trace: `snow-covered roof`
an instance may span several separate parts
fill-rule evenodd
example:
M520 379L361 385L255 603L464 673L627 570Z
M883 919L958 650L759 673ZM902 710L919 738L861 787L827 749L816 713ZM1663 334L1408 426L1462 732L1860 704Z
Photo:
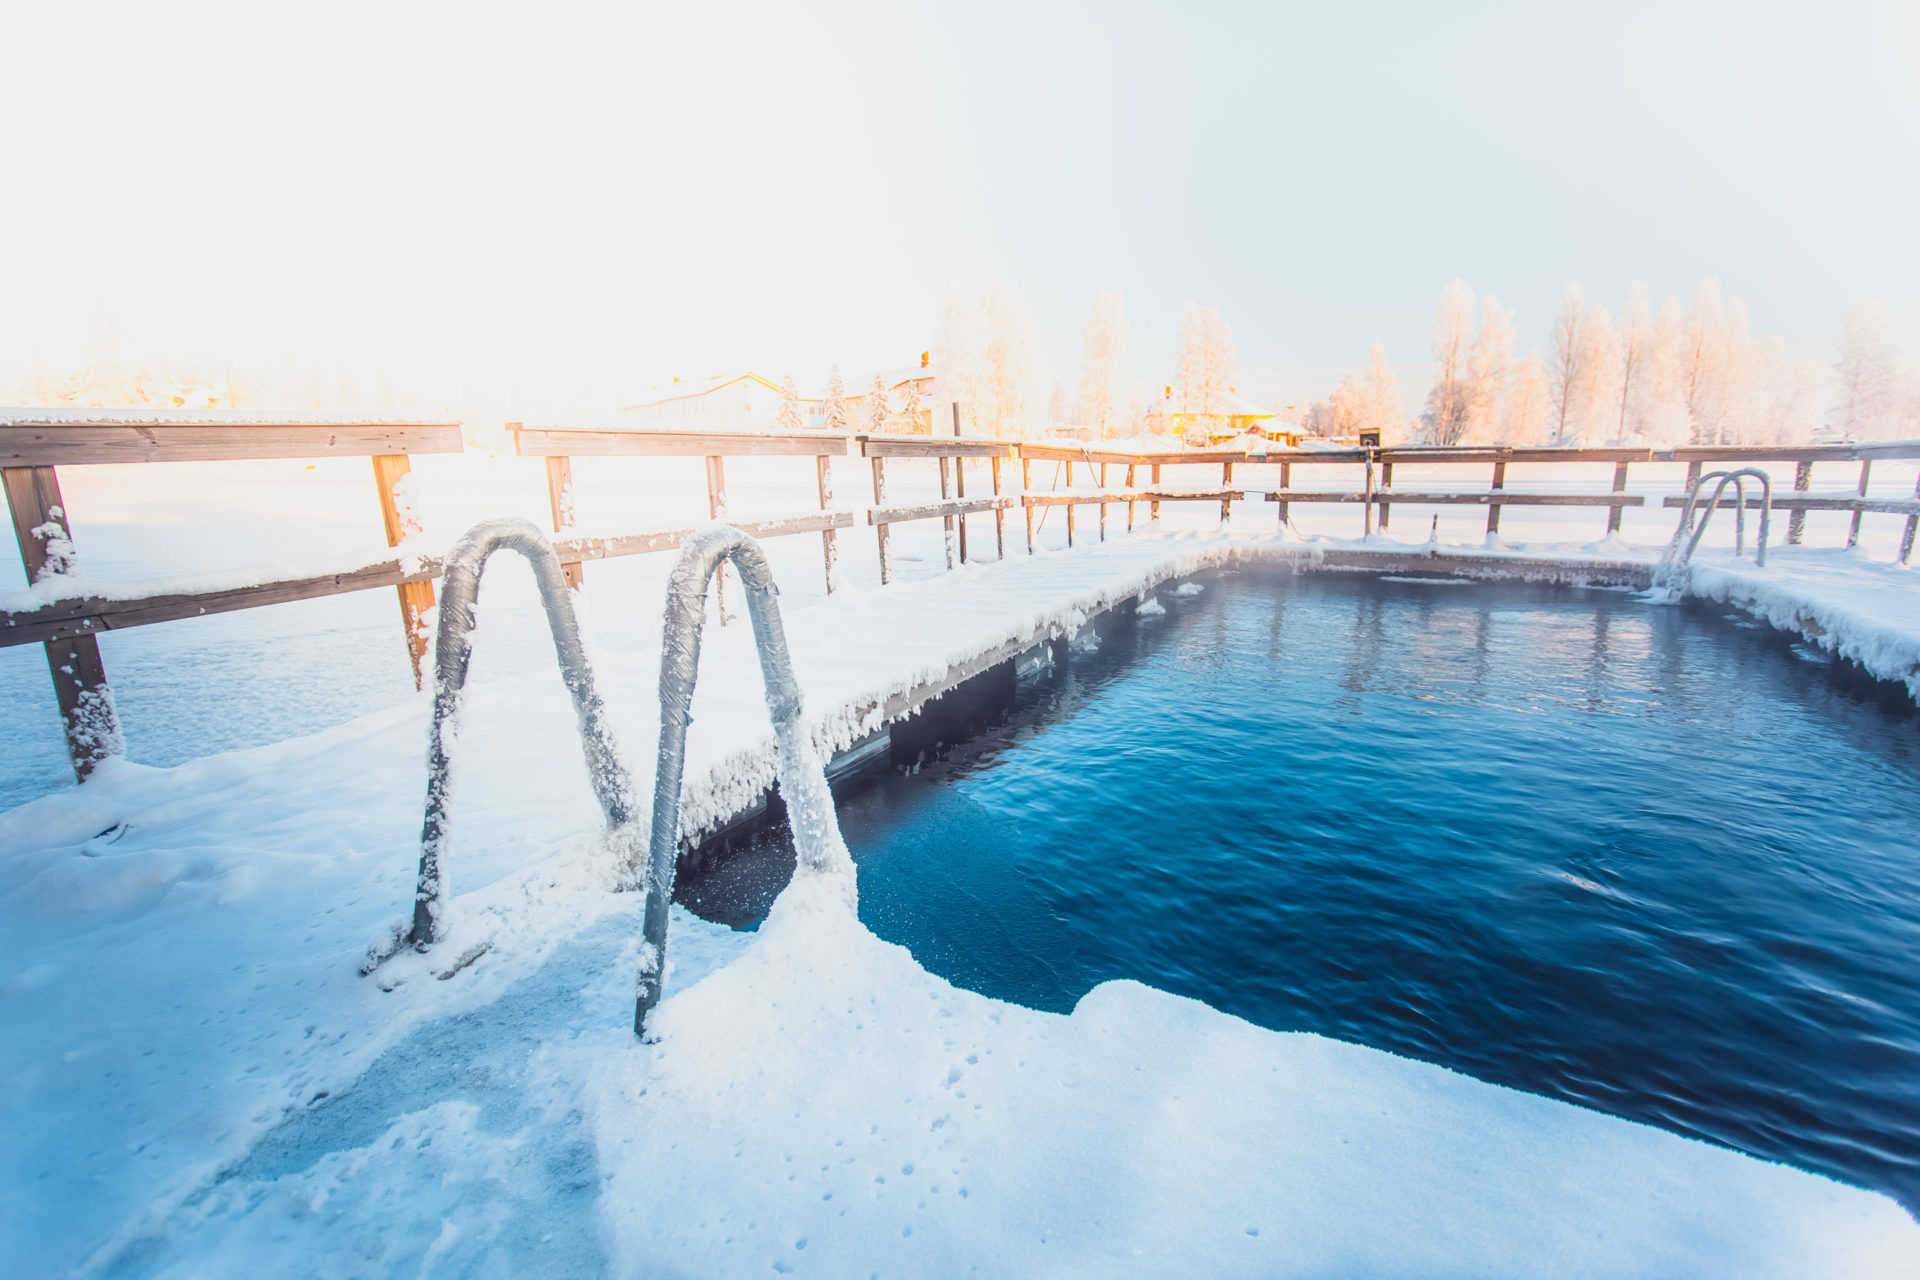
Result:
M1219 406L1209 412L1233 416L1258 417L1273 417L1274 410L1230 391L1220 398ZM1184 414L1188 412L1181 397L1173 396L1154 403L1148 413L1161 415Z
M737 374L717 374L701 380L685 379L648 389L649 398L620 408L622 412L703 396L747 379L776 393L781 391L780 384L752 371ZM800 397L803 402L809 401L810 397Z

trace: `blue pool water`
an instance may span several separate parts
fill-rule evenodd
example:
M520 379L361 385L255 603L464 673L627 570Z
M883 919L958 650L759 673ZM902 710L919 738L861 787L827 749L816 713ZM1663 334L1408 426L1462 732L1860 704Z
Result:
M859 867L862 918L955 984L1034 1007L1064 1011L1098 981L1131 977L1271 1027L1336 1036L1811 1169L1920 1203L1920 726L1909 703L1857 685L1787 637L1705 608L1653 608L1620 593L1506 585L1441 585L1320 575L1215 577L1193 598L1161 591L1165 615L1106 618L1095 648L1084 641L1011 689L979 733L843 790L840 818ZM792 863L775 830L686 886L687 897L747 924Z

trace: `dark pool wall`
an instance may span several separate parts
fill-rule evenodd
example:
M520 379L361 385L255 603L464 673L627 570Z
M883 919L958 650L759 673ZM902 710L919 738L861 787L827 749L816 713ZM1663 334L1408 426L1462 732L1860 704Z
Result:
M1706 607L1652 608L1623 593L1514 585L1442 585L1316 575L1221 575L1196 597L1159 592L1164 615L1109 618L1095 642L1063 646L1051 667L1012 686L1001 718L956 744L922 741L886 775L843 792L842 823L859 863L862 918L957 984L1032 1006L1065 1011L1097 981L1126 977L1191 996L1265 1026L1338 1036L1810 1168L1920 1204L1920 854L1912 808L1920 787L1920 723L1903 692L1864 681L1790 638ZM784 855L774 840L725 862L688 892L711 913L748 923L778 886Z

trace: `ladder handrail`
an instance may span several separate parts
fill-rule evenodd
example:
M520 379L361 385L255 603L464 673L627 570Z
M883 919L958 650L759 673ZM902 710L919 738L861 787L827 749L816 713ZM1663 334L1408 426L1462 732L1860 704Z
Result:
M531 566L549 624L562 677L574 706L590 780L610 830L618 832L633 820L632 780L614 739L583 642L570 589L550 540L539 528L523 518L496 518L480 522L467 531L446 557L435 648L434 702L429 741L429 776L413 922L406 942L423 949L441 937L447 890L445 860L450 820L448 809L451 768L447 730L459 713L472 655L477 597L481 578L490 557L502 548L520 553ZM620 879L630 882L637 868L627 865L619 868Z
M850 899L852 862L841 835L821 757L802 720L802 699L783 629L775 585L763 550L755 539L731 526L710 526L687 538L667 586L660 669L660 735L645 882L646 889L634 1024L635 1033L644 1037L647 1017L660 998L665 966L668 916L677 861L681 793L685 761L685 739L696 678L707 589L723 560L734 563L744 588L777 744L777 773L799 856L795 875L844 875Z
M1686 569L1727 486L1732 483L1736 490L1736 556L1743 554L1746 500L1744 484L1746 478L1757 479L1762 489L1761 518L1755 553L1756 567L1764 568L1770 529L1771 481L1767 471L1752 467L1707 473L1697 478L1691 487L1676 531L1653 573L1653 587L1670 584L1674 576ZM1712 496L1706 504L1697 527L1692 524L1702 491L1709 481L1718 481ZM1683 538L1687 544L1681 549Z

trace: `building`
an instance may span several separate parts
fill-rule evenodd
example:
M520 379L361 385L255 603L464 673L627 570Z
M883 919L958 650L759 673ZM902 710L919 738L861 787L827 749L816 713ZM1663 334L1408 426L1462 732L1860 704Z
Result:
M932 366L929 352L922 352L917 365L882 371L880 377L888 392L889 432L910 434L953 433L951 399L939 385L936 369ZM873 383L869 380L858 386L848 386L846 395L849 423L856 433L870 431L871 416L868 402ZM909 384L917 396L919 407L911 422L906 421L901 413Z
M1199 445L1240 436L1250 432L1269 434L1274 412L1230 390L1210 413L1189 412L1170 385L1165 387L1162 400L1151 406L1146 413L1146 429L1150 434L1176 436L1191 444Z
M653 398L617 410L624 425L645 429L702 431L739 431L770 430L776 425L781 405L781 390L777 383L751 371L735 375L720 375L701 381L675 379L671 384L653 389ZM803 425L811 429L824 426L819 399L800 399Z

